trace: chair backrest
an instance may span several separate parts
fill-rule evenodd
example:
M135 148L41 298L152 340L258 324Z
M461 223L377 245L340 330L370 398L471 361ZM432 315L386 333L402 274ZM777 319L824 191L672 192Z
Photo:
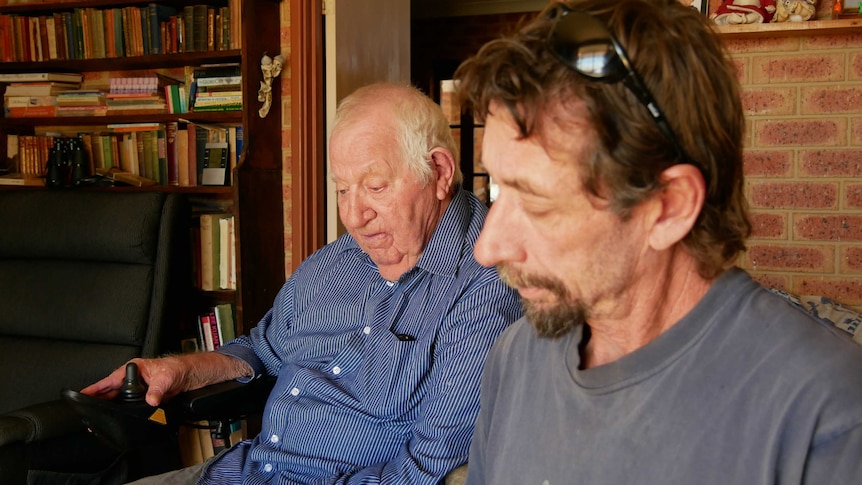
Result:
M61 388L79 389L95 381L134 356L154 356L178 346L179 339L171 330L179 325L178 304L190 279L188 271L188 209L183 196L158 192L24 191L0 191L0 376L0 414L36 403L58 399Z

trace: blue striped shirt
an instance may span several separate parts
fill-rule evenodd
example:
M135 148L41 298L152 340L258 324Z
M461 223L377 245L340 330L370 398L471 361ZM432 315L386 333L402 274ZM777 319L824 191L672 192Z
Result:
M518 294L504 285L493 268L484 268L474 260L473 249L487 211L482 203L462 189L455 196L415 267L393 282L381 278L375 265L348 234L308 257L281 289L271 310L251 332L219 350L249 362L256 375L278 375L258 437L238 444L216 459L202 475L199 484L437 484L451 470L466 461L478 405L479 382L486 354L499 334L522 314Z

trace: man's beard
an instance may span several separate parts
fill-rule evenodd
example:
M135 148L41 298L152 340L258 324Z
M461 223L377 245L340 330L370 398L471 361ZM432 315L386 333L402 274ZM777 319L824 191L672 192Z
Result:
M558 338L565 335L586 321L587 311L582 301L576 301L560 281L553 278L522 273L504 264L497 265L499 275L505 284L513 288L524 287L532 287L546 289L556 297L556 303L552 305L535 303L522 298L525 314L527 318L535 328L540 337L551 338Z

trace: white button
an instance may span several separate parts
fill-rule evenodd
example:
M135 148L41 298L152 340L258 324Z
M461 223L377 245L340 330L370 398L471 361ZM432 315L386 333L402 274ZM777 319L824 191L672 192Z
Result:
M337 366L332 369L332 372L337 375L341 373L341 368Z
M296 396L298 395L300 391L299 389L295 387L296 388L291 389L290 393L292 396Z
M395 282L389 281L387 281L386 284L387 286L391 287L395 285Z
M268 473L272 471L273 468L272 464L267 463L267 464L264 465L263 470Z
M369 326L365 326L363 330L363 333L367 335L370 334L371 330L371 327Z
M273 434L270 438L270 442L273 443L278 443L279 439L279 438L277 435Z

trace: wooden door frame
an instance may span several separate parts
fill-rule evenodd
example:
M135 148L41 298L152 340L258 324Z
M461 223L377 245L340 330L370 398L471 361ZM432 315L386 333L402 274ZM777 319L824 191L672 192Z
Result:
M290 66L291 70L290 93L290 140L289 153L291 178L290 213L291 268L295 269L305 258L325 244L326 215L325 210L325 105L323 57L324 46L322 1L290 0Z

